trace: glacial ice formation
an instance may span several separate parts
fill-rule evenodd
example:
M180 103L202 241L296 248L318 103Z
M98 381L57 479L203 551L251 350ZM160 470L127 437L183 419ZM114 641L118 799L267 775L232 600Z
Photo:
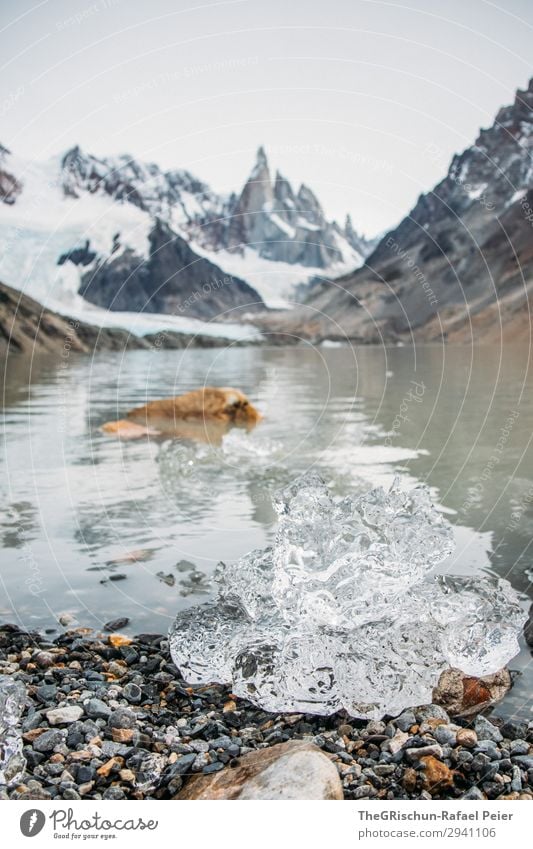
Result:
M186 681L192 684L218 682L231 685L232 692L269 711L329 714L343 708L353 717L372 718L398 714L405 708L431 701L432 690L444 668L452 666L476 677L492 673L503 667L518 651L517 636L525 617L517 596L507 581L489 577L431 576L430 571L453 551L453 530L433 505L426 487L418 487L407 493L400 491L397 482L388 493L379 487L357 498L333 499L320 476L310 473L274 496L279 525L273 547L248 553L233 565L220 564L216 577L219 584L218 601L180 612L169 634L172 658Z
M24 772L26 765L26 761L22 753L23 748L20 730L20 721L26 700L26 690L23 684L9 675L0 675L0 785L8 785L18 781Z

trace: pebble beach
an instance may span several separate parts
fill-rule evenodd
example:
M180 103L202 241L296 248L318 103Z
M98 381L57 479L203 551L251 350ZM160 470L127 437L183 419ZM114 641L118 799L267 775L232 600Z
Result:
M192 689L184 683L170 657L166 636L146 633L133 638L116 633L95 632L79 628L48 639L41 633L25 631L14 625L0 625L0 674L12 675L24 684L27 694L21 729L26 767L23 776L11 786L0 786L0 799L156 799L197 798L198 777L202 776L202 793L209 793L212 781L223 779L224 794L242 772L241 765L265 754L273 762L293 744L302 743L300 750L314 755L320 777L321 764L334 775L334 794L325 798L400 800L404 799L533 800L533 722L477 716L467 721L452 718L437 704L416 707L392 719L365 721L353 719L342 713L327 717L299 714L270 714L234 696L228 688L216 685ZM283 782L291 783L291 773L280 765L276 793L283 799Z

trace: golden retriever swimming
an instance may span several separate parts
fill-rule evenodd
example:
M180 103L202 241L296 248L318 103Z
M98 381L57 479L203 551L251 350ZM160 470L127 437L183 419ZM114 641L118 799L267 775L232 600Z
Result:
M116 434L123 439L132 439L147 435L171 435L211 442L219 442L226 431L233 425L250 429L261 419L261 415L242 392L233 388L225 387L206 387L176 397L154 401L130 411L125 419L106 423L102 427L103 432Z

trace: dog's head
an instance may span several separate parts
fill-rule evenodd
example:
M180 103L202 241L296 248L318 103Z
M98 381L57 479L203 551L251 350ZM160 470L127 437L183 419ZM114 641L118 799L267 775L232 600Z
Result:
M253 406L245 395L241 392L232 388L223 389L226 394L226 402L225 411L230 419L237 425L245 427L252 427L260 421L262 417L258 410Z

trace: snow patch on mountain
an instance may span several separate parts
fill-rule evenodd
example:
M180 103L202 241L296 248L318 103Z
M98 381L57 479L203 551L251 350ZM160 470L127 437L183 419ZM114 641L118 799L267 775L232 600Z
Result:
M58 265L59 257L88 241L93 251L107 258L123 244L132 248L139 257L147 257L149 253L149 234L153 224L149 214L129 204L116 204L109 196L86 193L77 198L63 196L60 190L60 165L58 157L43 163L26 162L12 158L10 164L24 188L13 206L0 205L0 279L49 306L49 302L70 304L79 287L79 273L73 274L68 265Z

